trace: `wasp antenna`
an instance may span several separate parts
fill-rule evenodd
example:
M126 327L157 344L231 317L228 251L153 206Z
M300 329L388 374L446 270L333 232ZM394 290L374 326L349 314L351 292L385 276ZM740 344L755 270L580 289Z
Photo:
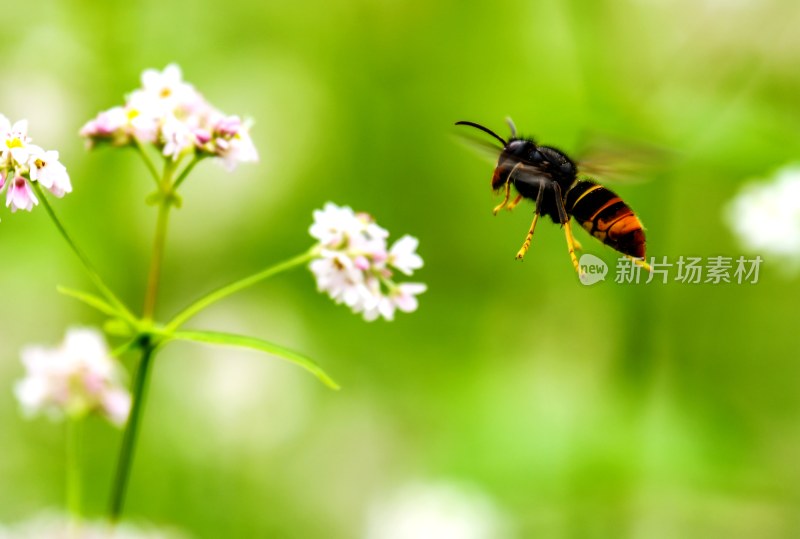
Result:
M517 131L515 125L513 121L508 115L505 119L510 129L512 137L515 138L517 137Z
M487 128L479 124L467 121L459 121L454 124L457 125L465 125L469 126L474 127L492 136L498 140L502 143L504 147L507 146L507 142L501 137L494 132Z

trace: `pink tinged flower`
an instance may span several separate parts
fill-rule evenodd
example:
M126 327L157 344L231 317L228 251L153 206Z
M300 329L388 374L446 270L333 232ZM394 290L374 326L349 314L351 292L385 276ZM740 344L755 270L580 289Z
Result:
M423 265L423 260L416 252L419 242L416 238L406 235L395 242L389 251L388 263L395 268L407 275L411 275L414 270L420 269Z
M6 171L4 170L0 170L0 191L4 188L6 180Z
M64 165L59 162L59 153L56 151L45 151L40 148L36 147L36 151L32 153L29 164L31 180L38 182L53 193L56 197L63 197L65 193L71 192L72 188L69 176Z
M310 263L309 268L316 278L318 289L325 292L338 303L344 303L356 313L361 313L365 320L371 321L381 317L391 321L397 309L406 312L417 310L416 296L425 290L425 285L414 283L394 284L391 266L408 273L422 266L422 259L415 253L418 241L410 236L405 236L395 243L391 252L387 252L386 245L389 232L377 225L369 214L353 212L350 207L341 207L328 202L323 209L314 211L314 221L308 232L319 241L318 257Z
M79 133L81 136L89 138L116 138L127 124L129 119L126 111L122 107L118 106L105 111L100 112L96 117L85 124L81 129Z
M117 388L113 388L102 394L102 408L105 414L112 423L118 426L124 425L130 412L132 401L130 393L123 389Z
M12 213L20 209L25 210L30 212L34 205L38 205L38 200L27 180L21 176L17 176L12 181L8 188L6 195L6 206L11 208Z
M418 307L418 301L416 296L426 291L428 287L422 283L400 283L397 287L391 294L391 299L393 303L400 311L407 312L414 312Z
M124 423L130 410L130 396L120 382L120 366L110 355L102 335L97 330L77 328L69 330L62 345L54 348L30 347L23 350L22 360L26 370L26 377L15 385L15 393L24 411L29 415L46 413L54 417L80 418L91 413L96 413L105 417L115 424L120 425Z
M244 123L236 116L220 118L213 130L214 138L214 153L222 159L223 164L228 170L232 170L239 162L258 162L258 154L249 132L249 126Z

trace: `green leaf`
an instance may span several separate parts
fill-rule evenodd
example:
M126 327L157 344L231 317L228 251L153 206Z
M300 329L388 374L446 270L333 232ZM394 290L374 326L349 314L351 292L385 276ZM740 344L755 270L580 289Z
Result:
M236 347L248 348L264 352L294 363L310 372L329 387L336 390L341 387L334 381L310 358L276 344L257 338L225 333L206 331L178 331L170 334L169 338L179 340L192 341L210 344L226 345Z
M125 315L101 298L93 294L65 287L59 285L57 287L57 291L62 294L80 301L91 307L92 307L105 314L114 318L120 317L125 318Z

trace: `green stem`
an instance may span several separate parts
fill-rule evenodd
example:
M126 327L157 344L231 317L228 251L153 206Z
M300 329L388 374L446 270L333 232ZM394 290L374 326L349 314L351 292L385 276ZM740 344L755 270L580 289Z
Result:
M81 419L69 419L66 423L67 445L67 474L66 478L67 500L67 507L72 517L73 521L79 521L81 516L81 473L80 469L81 449L81 428Z
M257 273L224 286L200 298L176 315L164 329L168 333L175 330L198 313L212 304L245 288L249 287L277 274L303 264L311 260L316 256L317 250L316 246L307 252L267 268Z
M143 317L145 321L151 321L154 314L158 292L165 247L170 210L174 200L169 194L173 192L172 181L172 176L178 164L170 160L166 160L164 174L159 187L161 195L159 203L153 249L143 310Z
M140 141L134 138L134 146L139 154L142 158L146 166L150 172L157 186L161 187L161 179L153 162L146 152Z
M77 245L58 218L38 182L31 182L33 187L51 219L62 236L79 259L95 285L106 298L119 310L120 310L129 321L133 321L137 319L131 312L104 282L87 257L84 253Z
M161 269L163 260L171 202L164 198L159 205L155 236L147 287L143 311L143 318L146 320L152 320L155 309L156 302L160 280Z
M134 385L132 407L125 429L112 491L109 512L109 517L112 522L116 522L120 517L124 502L139 426L144 403L149 370L156 346L148 341L144 345L142 357L137 370Z
M198 163L202 160L203 157L199 155L195 155L193 159L189 163L183 170L174 183L171 190L176 191L178 187L179 187L196 165Z

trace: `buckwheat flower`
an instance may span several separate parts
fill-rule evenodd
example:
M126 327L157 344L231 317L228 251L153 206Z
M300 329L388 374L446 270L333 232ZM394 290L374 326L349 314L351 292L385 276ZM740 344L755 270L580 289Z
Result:
M167 158L176 160L183 156L192 154L219 158L226 168L232 169L240 162L258 161L258 154L249 133L250 124L241 120L238 116L228 116L214 107L190 84L184 81L179 66L170 63L163 71L148 69L141 76L141 87L128 94L124 104L100 113L82 127L80 134L87 139L90 147L106 141L114 146L140 144L153 145Z
M65 166L59 162L59 151L46 151L37 146L31 145L31 154L29 160L30 179L34 181L37 181L59 198L72 191L71 183Z
M54 349L37 346L27 347L22 352L22 360L27 374L15 387L15 393L26 415L44 413L56 417L80 418L91 413L97 413L118 426L124 424L129 413L131 401L129 393L121 384L121 367L110 355L102 334L92 328L74 328L67 331L64 341Z
M32 139L27 135L28 127L27 121L21 120L11 124L7 117L0 115L0 194L4 188L6 192L5 202L12 212L19 210L31 211L39 202L30 182L37 182L60 198L73 189L65 167L59 160L58 151L48 151L31 143Z
M17 176L11 181L6 194L6 206L11 208L12 214L20 209L25 210L30 212L35 205L38 205L39 202L27 180L21 176Z
M2 146L0 146L0 158L4 167L9 168L18 166L22 166L27 162L29 154L28 145L31 139L27 134L28 128L28 124L27 120L20 120L12 124L6 116L0 114L0 137L2 137Z
M80 136L86 138L90 146L100 141L106 141L115 146L123 146L129 144L131 141L129 132L126 128L131 120L127 111L122 106L118 106L105 111L100 112L96 117L85 124L79 132Z
M213 126L211 134L210 152L221 158L224 165L228 170L232 170L238 162L258 162L258 154L249 133L250 124L244 122L237 116L225 116L218 119Z
M344 303L355 313L360 313L367 322L381 317L392 321L396 310L407 312L415 311L418 305L416 296L425 291L425 285L420 283L394 283L394 268L408 275L422 266L422 259L415 253L419 241L410 236L405 236L396 242L391 251L387 251L388 231L377 225L372 217L365 213L357 213L348 207L341 207L329 202L320 210L313 211L314 221L309 230L310 235L318 240L317 256L308 267L316 279L318 290L325 292L337 303Z
M164 140L163 154L176 160L193 149L196 142L196 138L193 130L184 122L180 121L172 115L168 115L164 120L161 130L162 136Z
M389 258L388 263L406 275L411 275L413 271L422 267L423 263L422 259L416 252L419 241L415 238L407 235L402 237L394 243L389 252Z
M760 181L746 184L728 205L725 211L725 219L745 248L757 254L770 255L787 260L795 268L800 267L800 165L792 165L779 170L769 182Z

